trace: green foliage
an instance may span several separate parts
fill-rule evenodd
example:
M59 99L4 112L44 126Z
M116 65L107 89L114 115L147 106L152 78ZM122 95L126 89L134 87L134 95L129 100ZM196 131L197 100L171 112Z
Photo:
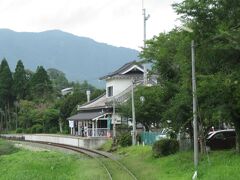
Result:
M30 134L32 133L32 129L31 128L27 128L26 130L25 128L25 133Z
M96 160L87 157L83 155L64 153L53 151L32 151L23 149L19 149L16 153L6 155L1 157L0 179L23 180L30 180L34 179L38 180L45 179L90 179L94 179L97 177L100 179L107 179L108 177L103 168L99 168L99 163L96 163Z
M37 98L41 97L43 99L50 98L52 91L53 93L52 84L46 71L42 66L38 66L36 72L32 77L30 81L30 83L31 93L32 97Z
M0 66L0 108L4 109L8 107L13 104L13 81L12 74L10 70L9 66L6 59L3 59Z
M18 100L23 99L27 96L28 91L27 87L28 89L27 82L28 84L27 79L26 73L24 67L24 66L21 60L20 59L17 63L17 65L15 69L15 73L13 75L13 90L14 94Z
M100 148L97 149L99 150L109 152L112 150L113 143L112 139L107 140Z
M21 100L19 104L19 113L18 117L19 121L19 125L25 129L27 129L33 127L33 133L36 133L36 129L34 125L38 125L41 124L42 128L41 132L49 132L51 128L52 129L56 129L58 126L59 114L59 110L49 107L44 104L36 104L31 101L23 100Z
M0 156L3 155L11 154L17 151L17 150L12 143L5 141L0 139Z
M23 128L17 128L16 131L16 133L23 133Z
M105 93L105 90L103 89L94 89L92 93L91 94L91 100L92 100L100 96Z
M32 126L31 129L31 133L42 133L43 131L43 126L40 124L36 124Z
M135 91L134 98L136 117L136 121L144 125L147 131L148 130L150 129L151 125L156 125L154 126L159 127L159 124L163 122L164 121L162 118L163 113L166 109L166 107L165 103L167 100L169 92L167 89L160 86L155 86L151 87L138 87ZM131 100L130 98L127 102L119 107L119 111L122 115L126 117L130 117L132 116L131 105ZM144 102L140 101L141 97L144 97Z
M60 116L65 119L70 116L75 107L79 104L81 104L85 102L86 102L86 94L81 92L74 92L73 94L66 97L62 102L60 106Z
M173 7L180 16L182 21L182 26L188 27L192 29L193 33L187 32L180 28L177 28L167 33L162 33L147 42L147 47L141 52L141 56L145 61L153 63L153 73L159 75L159 81L162 87L168 89L169 93L162 95L165 97L163 103L166 108L162 111L161 116L163 122L168 119L172 121L171 125L176 131L187 128L192 131L191 121L192 117L191 66L190 62L191 58L190 44L191 40L195 40L196 44L195 48L196 50L196 67L198 106L198 118L205 127L216 125L219 121L234 123L235 129L237 129L238 141L240 145L240 126L239 95L240 87L239 83L240 65L240 48L239 44L240 38L240 28L239 24L240 12L240 0L234 0L230 3L226 0L197 1L185 0L180 3L173 4Z
M129 132L127 133L121 134L121 135L117 137L117 142L120 146L124 147L129 146L132 144L132 137Z
M179 152L175 154L164 157L157 158L153 158L151 150L151 146L132 146L125 148L119 148L117 152L118 154L122 155L121 162L129 168L135 174L136 174L138 179L143 179L156 180L160 179L167 180L184 180L191 179L194 171L193 155L193 151L185 152ZM217 151L207 155L202 155L199 157L198 174L198 180L233 180L240 179L240 173L239 175L240 167L239 165L240 161L240 156L233 151ZM209 155L210 157L210 163L209 160Z
M19 122L20 126L26 129L31 127L33 122L33 118L35 105L33 102L25 100L21 100L19 103L19 107L20 107L18 118L19 118Z
M50 128L48 132L51 133L57 133L58 132L58 128L57 127L54 127Z
M68 87L68 81L64 73L56 69L52 68L51 68L47 70L48 76L49 74L49 79L51 80L53 88L58 91L60 91L60 90Z
M154 143L152 148L153 156L156 157L166 156L172 154L174 154L179 151L179 144L177 140L171 139L162 139L158 141L157 141Z

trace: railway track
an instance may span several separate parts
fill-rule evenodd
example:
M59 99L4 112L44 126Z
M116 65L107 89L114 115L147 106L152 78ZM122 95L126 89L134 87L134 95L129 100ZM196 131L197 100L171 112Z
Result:
M30 141L20 140L24 142L25 142L42 144L52 146L70 150L76 152L87 155L88 157L93 158L99 163L106 172L109 179L112 180L123 180L121 179L128 180L137 180L136 176L125 166L119 161L115 158L107 153L102 152L100 151L84 148L80 147L76 147L68 145L53 143L37 141ZM10 139L13 140L15 139Z

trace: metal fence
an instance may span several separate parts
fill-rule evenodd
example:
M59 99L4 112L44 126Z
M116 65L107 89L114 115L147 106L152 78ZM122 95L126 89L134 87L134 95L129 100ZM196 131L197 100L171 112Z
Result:
M147 145L151 145L156 141L158 140L164 135L160 132L142 132L141 134L141 138L142 142L145 142L143 143Z
M162 139L163 138L168 138L168 137L165 133L161 132L143 132L139 135L141 135L141 141L144 142L145 145L151 145L158 140ZM181 134L181 138L180 139L180 134L178 134L178 138L177 139L179 143L180 152L181 151L186 151L191 149L192 147L192 145L190 137L185 135L186 134Z

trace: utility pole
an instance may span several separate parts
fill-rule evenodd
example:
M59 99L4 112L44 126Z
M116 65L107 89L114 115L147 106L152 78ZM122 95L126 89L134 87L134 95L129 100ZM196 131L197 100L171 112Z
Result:
M144 40L143 39L144 43L144 50L146 47L146 21L149 19L150 15L148 15L150 14L146 15L146 9L144 7L143 2L142 0L142 5L143 7L142 12L143 10L144 25L144 38L143 36ZM146 66L144 63L143 67L144 65L144 85L148 84L147 83L147 73Z
M133 128L132 133L132 144L133 146L136 145L136 126L135 111L134 96L134 81L132 78L132 124Z
M194 140L194 163L195 171L193 179L195 179L197 176L198 158L198 137L197 120L197 115L196 92L196 83L195 66L195 49L194 40L192 40L191 45L192 64L192 84L193 102L193 122Z
M195 47L194 40L192 40L191 43L191 50L192 68L192 86L193 104L193 126L194 144L194 167L195 171L193 176L192 179L197 179L197 175L198 161L198 135L197 112L197 105L196 88L196 81L195 64ZM181 29L190 33L194 32L193 31L191 28L183 26Z

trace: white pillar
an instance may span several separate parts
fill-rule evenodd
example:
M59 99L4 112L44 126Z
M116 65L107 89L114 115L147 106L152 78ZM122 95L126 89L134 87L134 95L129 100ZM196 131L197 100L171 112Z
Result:
M77 124L78 126L78 137L80 134L81 129L80 122L79 120Z
M89 120L88 122L87 120L86 125L87 129L86 127L87 133L87 138L89 136L88 132Z
M84 119L83 123L84 131L84 138L86 135L86 130L85 132L86 128L86 121Z
M98 136L98 128L97 124L98 120L96 118L96 136Z

